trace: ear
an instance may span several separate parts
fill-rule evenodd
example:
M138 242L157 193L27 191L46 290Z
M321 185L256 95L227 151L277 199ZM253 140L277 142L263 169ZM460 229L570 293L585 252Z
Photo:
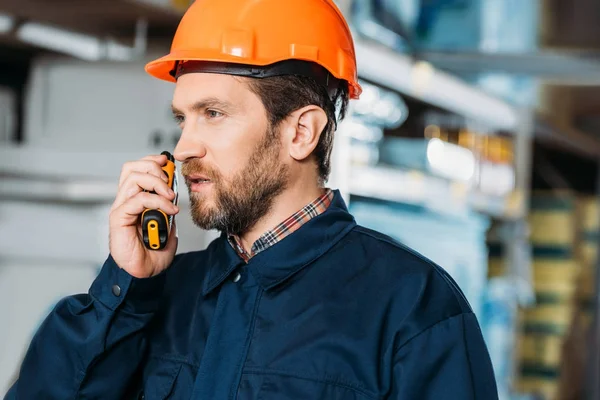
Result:
M318 143L322 132L328 122L328 118L324 110L317 106L313 105L309 105L293 112L285 121L284 135L289 154L293 158L298 161L302 161L308 158L312 154Z

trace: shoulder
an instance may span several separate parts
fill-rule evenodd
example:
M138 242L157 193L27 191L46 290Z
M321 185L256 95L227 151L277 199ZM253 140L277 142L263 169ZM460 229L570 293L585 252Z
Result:
M347 239L351 244L348 248L352 255L352 259L361 260L367 280L373 291L386 306L389 313L388 318L410 324L415 330L414 334L449 318L462 314L471 314L472 310L462 291L454 280L443 268L422 255L388 236L361 226L356 226Z

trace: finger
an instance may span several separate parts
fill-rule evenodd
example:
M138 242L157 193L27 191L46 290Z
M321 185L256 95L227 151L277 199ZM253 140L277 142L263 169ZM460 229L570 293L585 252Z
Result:
M128 226L137 223L139 216L147 209L154 209L161 210L169 215L174 215L179 212L179 208L162 196L146 192L142 192L124 202L122 205L115 209L111 215L113 222L124 226Z
M156 161L152 160L140 160L136 161L128 162L123 165L120 177L119 186L120 188L124 182L130 174L134 172L138 172L150 174L158 177L162 179L166 182L168 182L168 178L164 172L161 167L165 163L160 163ZM166 157L164 160L166 164Z
M167 158L165 155L149 155L147 156L142 158L141 160L149 161L153 161L158 163L161 165L165 165Z
M153 175L139 172L132 172L129 176L123 183L118 192L114 203L113 208L119 207L122 204L128 199L145 190L147 191L154 192L163 196L170 200L174 200L175 194L163 180Z

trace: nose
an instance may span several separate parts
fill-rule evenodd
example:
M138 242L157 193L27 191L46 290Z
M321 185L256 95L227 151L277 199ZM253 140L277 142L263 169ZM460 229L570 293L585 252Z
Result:
M180 162L184 162L190 159L195 158L203 158L206 154L206 147L204 143L199 140L195 140L184 130L174 150L173 155L176 160Z

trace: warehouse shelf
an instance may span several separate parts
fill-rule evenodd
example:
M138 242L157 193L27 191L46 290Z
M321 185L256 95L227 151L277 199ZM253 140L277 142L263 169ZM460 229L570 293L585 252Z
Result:
M109 204L113 202L117 193L120 171L124 162L140 159L153 151L127 152L91 152L51 150L21 146L5 146L0 149L0 178L3 182L0 186L0 200L7 200L37 202L89 204ZM180 203L187 204L189 201L185 187L180 187Z
M403 203L422 207L441 214L458 216L463 215L473 210L498 218L509 219L517 219L522 216L522 198L516 192L505 196L492 196L469 188L467 184L463 182L453 181L429 175L419 171L381 166L353 166L351 170L351 177L349 185L349 191L351 195Z
M600 158L600 140L594 135L582 131L574 127L561 125L548 116L537 114L535 124L535 130L536 138L545 143L563 151L567 151L587 158L596 159Z
M147 155L150 151L140 151L120 152L68 150L56 148L38 147L27 145L14 145L4 144L0 149L0 175L47 178L60 177L60 179L113 179L118 178L122 164L127 161L139 159Z
M357 59L360 75L364 78L398 91L432 106L446 110L482 124L490 128L509 132L516 136L529 133L523 131L522 112L512 105L448 73L435 68L440 60L428 54L423 57L428 61L418 61L405 54L398 53L382 45L357 37L356 42ZM569 152L592 158L600 157L600 140L594 136L571 127L558 124L550 116L534 113L532 129L532 137ZM566 63L581 65L580 69L587 68L585 77L598 81L600 64L570 53L557 53L554 57ZM480 57L484 60L509 59L521 66L527 65L524 61L532 57L538 60L537 66L542 71L558 71L556 66L544 64L545 55L521 56L509 56L478 54L470 57ZM454 66L439 62L442 67ZM453 55L447 53L446 57L451 60ZM488 71L481 67L478 71Z
M483 124L492 129L515 131L519 126L519 112L514 106L467 83L458 78L437 69L429 63L418 61L407 55L399 53L383 45L356 37L355 42L359 76L429 104L460 115Z
M95 204L110 203L114 200L117 190L117 184L114 182L82 180L58 181L52 181L22 177L2 177L3 182L0 188L0 200L34 201L58 203L87 203Z

